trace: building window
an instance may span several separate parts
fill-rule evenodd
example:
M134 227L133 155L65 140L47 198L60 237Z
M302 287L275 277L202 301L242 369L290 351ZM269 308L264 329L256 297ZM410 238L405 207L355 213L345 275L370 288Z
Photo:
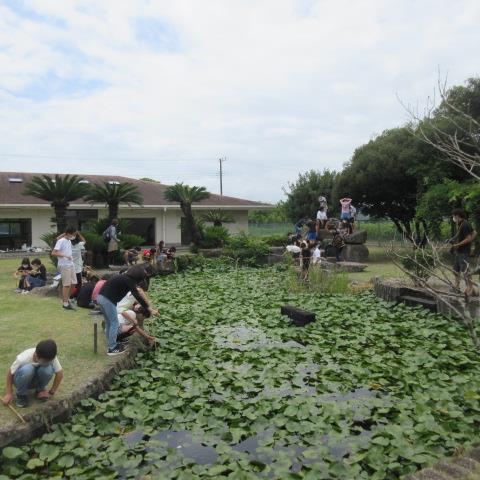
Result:
M30 246L32 242L31 227L32 222L31 219L0 219L0 249L20 249L23 244Z
M88 228L88 222L92 221L96 221L98 218L98 210L94 209L72 210L68 209L66 215L67 221L67 225L72 226L80 231Z
M155 245L155 218L126 218L128 225L123 233L128 234L135 234L141 236L144 240L143 245Z

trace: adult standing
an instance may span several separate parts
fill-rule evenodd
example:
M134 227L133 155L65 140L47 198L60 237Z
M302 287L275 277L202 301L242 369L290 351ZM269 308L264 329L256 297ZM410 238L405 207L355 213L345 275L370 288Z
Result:
M474 285L470 272L471 271L470 260L471 245L476 237L476 233L467 221L465 212L461 209L453 209L452 214L453 220L458 228L455 236L453 239L454 263L453 267L455 274L455 286L458 291L460 288L461 276L464 275L467 288L467 292L474 292Z
M115 275L106 282L101 289L97 298L97 302L100 307L105 318L105 331L108 347L107 356L114 356L119 355L126 352L127 347L123 344L117 343L117 337L119 330L119 325L117 311L117 304L130 292L141 306L143 307L146 317L158 314L157 310L151 307L136 287L147 278L147 274L143 266L138 265L132 267L124 274Z
M63 236L57 240L56 244L52 252L52 256L56 256L58 259L58 269L61 275L62 281L62 286L63 308L67 310L76 310L69 301L72 289L77 283L77 279L76 277L72 254L72 245L71 241L76 237L76 231L72 226L68 226Z
M325 196L320 196L318 197L319 205L319 209L323 209L326 213L328 210L327 200Z
M108 251L108 264L113 265L115 261L115 258L119 249L118 240L119 231L118 227L119 223L118 219L113 219L110 226L106 230L104 235L105 235L108 242L107 253Z

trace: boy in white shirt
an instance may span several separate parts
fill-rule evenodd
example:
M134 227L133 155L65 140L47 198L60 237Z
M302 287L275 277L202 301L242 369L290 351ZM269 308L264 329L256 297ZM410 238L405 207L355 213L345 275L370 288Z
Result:
M16 405L21 408L28 407L28 401L27 393L29 389L35 389L37 398L40 400L45 401L56 392L63 378L63 371L57 356L57 347L56 342L50 339L39 342L35 348L31 348L24 351L18 355L8 371L6 383L6 394L2 400L5 405L11 404L13 397L13 386L15 386L17 393ZM53 384L49 391L46 390L48 384L53 376L55 376Z
M313 260L313 265L320 264L321 262L321 256L322 250L320 249L320 245L317 243L313 252L313 256L312 254Z
M51 255L58 257L58 269L61 275L62 279L63 293L62 291L63 301L63 308L69 310L76 310L69 301L71 293L72 287L77 284L77 279L75 271L75 267L73 262L72 245L71 241L76 237L76 230L71 226L66 228L65 233L62 238L58 239Z

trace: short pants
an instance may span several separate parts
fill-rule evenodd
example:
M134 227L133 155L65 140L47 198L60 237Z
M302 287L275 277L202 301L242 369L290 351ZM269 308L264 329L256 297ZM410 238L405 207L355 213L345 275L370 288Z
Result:
M62 285L65 287L78 284L77 283L77 278L74 267L72 265L71 267L67 266L59 266L59 271L61 275L62 281Z

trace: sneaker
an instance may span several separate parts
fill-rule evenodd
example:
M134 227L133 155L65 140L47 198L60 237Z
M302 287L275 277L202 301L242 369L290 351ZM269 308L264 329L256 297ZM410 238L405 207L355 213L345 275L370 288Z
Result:
M66 307L64 304L62 305L63 309L70 310L76 310L75 306L74 308L73 305L69 303Z
M13 291L16 293L21 293L22 291L23 290L18 288Z
M21 294L27 294L30 292L28 290L25 290L21 291Z
M15 405L20 408L24 408L28 407L28 397L25 395L19 395L17 394Z
M121 354L126 353L127 349L128 349L127 346L122 344L122 345L117 344L113 349L108 349L107 354L109 356L116 356Z

